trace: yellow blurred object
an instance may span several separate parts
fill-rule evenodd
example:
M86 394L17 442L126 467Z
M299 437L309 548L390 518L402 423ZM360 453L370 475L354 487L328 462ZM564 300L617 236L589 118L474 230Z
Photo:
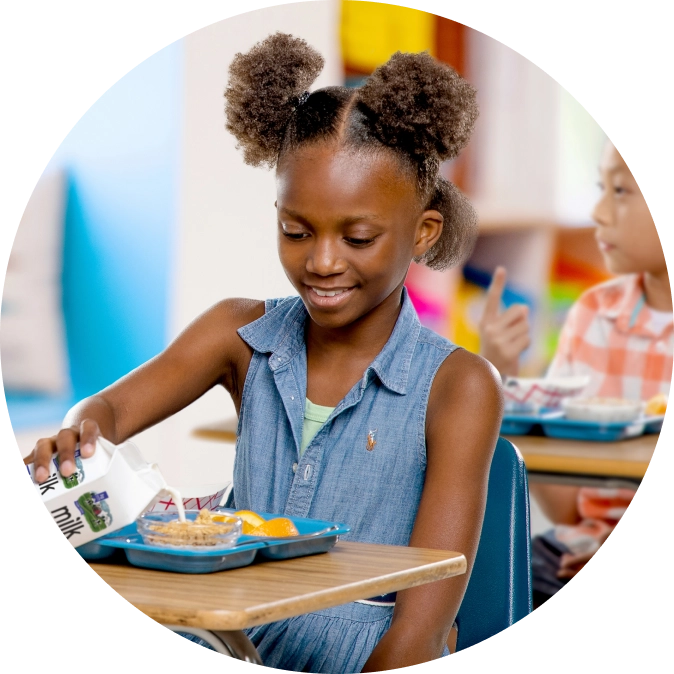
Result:
M265 523L265 519L253 511L245 510L237 511L234 514L243 520L242 534L247 535L251 535L251 532Z
M299 534L298 530L290 519L282 517L279 517L265 522L249 533L249 535L256 536L265 536L280 537L295 536Z
M381 3L344 0L341 4L341 39L343 60L347 66L364 73L369 73L384 63L397 51L416 53L426 51L435 56L435 15L425 12L400 6Z
M449 330L450 339L457 344L474 353L479 353L480 345L479 329L478 324L484 308L485 291L477 286L462 279L458 285L449 314L450 325Z
M649 416L660 415L665 414L667 408L668 396L662 393L659 393L647 401L645 409L645 414Z

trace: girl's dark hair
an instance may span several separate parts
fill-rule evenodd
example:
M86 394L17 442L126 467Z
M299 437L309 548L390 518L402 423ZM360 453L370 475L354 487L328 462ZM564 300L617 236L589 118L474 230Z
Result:
M428 53L410 54L397 52L371 75L361 88L329 87L308 93L308 88L321 72L324 62L322 56L301 39L277 32L255 45L248 53L236 55L229 69L229 81L225 94L226 127L236 138L247 164L274 168L285 154L305 144L332 138L353 149L367 151L392 151L416 181L419 193L428 208L438 210L444 217L443 232L438 242L417 261L437 270L458 264L470 254L476 237L477 216L469 201L455 186L440 175L440 162L456 157L469 140L478 114L474 88L450 67L435 60Z

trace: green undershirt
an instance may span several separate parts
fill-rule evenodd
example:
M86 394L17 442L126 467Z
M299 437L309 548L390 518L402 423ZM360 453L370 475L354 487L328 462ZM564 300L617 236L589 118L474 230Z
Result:
M335 408L316 405L307 399L305 399L305 405L303 426L302 441L300 451L300 457L302 456L306 448L311 442L317 433L328 418Z

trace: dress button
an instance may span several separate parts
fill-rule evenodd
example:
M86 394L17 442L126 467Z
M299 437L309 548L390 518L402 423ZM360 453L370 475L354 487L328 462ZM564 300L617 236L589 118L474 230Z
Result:
M298 464L297 463L293 463L292 468L293 473L296 473L298 466Z
M305 468L304 475L304 480L306 481L310 479L312 473L312 469L311 465L307 465Z
M291 400L294 401L294 396L291 396Z

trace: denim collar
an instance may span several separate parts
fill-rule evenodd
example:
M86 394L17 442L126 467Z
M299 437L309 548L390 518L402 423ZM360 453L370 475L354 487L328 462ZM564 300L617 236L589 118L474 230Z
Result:
M261 318L237 330L240 337L257 352L270 354L269 365L273 372L285 366L305 348L304 330L308 314L300 297L291 297L280 300L275 306L268 300L265 313ZM362 390L366 387L371 379L371 372L377 375L382 384L395 393L405 395L412 358L421 328L419 320L406 288L403 288L401 310L389 340L367 369L361 383Z

